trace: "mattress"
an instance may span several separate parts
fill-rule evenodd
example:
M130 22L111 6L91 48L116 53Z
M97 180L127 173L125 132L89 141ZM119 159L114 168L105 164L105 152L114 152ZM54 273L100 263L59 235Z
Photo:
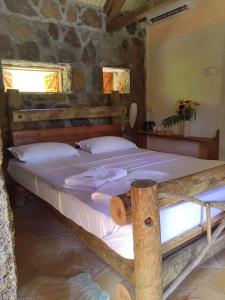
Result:
M86 230L104 241L109 247L122 256L126 258L133 259L133 246L132 225L119 226L112 220L109 208L111 202L107 201L95 201L91 200L91 195L95 190L80 190L75 188L64 188L64 182L66 177L78 174L83 170L103 165L123 168L127 170L128 176L122 178L114 182L106 184L98 188L97 191L103 192L112 195L118 195L127 192L134 177L133 174L137 177L138 172L145 174L145 172L151 170L152 174L150 179L157 179L158 182L176 178L211 168L225 163L223 162L202 160L185 156L157 152L140 149L130 149L125 151L114 151L113 153L95 154L90 154L80 150L80 157L69 157L44 161L42 160L28 163L20 162L15 159L11 159L9 163L8 170L14 180L39 197L46 201L68 218L72 220ZM180 203L160 210L161 234L161 241L164 243L205 222L206 218L205 209L198 205L184 200ZM224 200L225 192L225 187L220 187L197 196L204 201L213 200L217 201ZM211 214L212 218L221 213L219 209L212 209ZM157 178L153 178L154 174L162 174L161 178L157 175Z

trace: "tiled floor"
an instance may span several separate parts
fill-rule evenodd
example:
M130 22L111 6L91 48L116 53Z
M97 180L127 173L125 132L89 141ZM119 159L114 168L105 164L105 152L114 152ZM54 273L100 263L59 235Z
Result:
M54 276L69 277L84 272L88 272L92 277L94 281L98 282L103 289L109 292L112 300L116 300L115 291L115 286L121 282L128 287L128 283L94 254L86 249L84 245L63 225L53 216L39 200L30 200L24 207L15 209L16 241L16 257L18 269L18 273L19 287L27 283L35 277L49 275ZM225 250L210 259L205 263L199 266L181 285L174 294L170 296L169 300L225 300Z

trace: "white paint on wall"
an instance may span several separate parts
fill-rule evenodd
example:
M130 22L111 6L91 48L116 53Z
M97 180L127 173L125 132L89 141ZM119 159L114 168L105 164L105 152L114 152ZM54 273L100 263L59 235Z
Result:
M147 62L148 86L147 106L154 107L154 111L150 111L150 118L156 122L158 126L164 118L172 115L175 111L175 104L178 99L193 100L198 101L200 104L196 121L191 122L190 127L190 135L196 136L211 137L215 135L217 129L221 130L220 158L225 160L225 1L217 0L200 0L199 5L194 9L148 28L148 45Z

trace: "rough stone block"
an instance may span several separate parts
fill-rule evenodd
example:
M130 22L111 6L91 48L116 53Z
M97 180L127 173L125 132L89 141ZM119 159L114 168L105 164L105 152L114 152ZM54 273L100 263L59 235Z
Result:
M82 71L77 69L73 69L72 71L73 81L73 86L75 91L79 91L85 88L85 77Z
M79 37L76 31L74 30L76 29L70 29L66 34L64 38L64 41L70 45L71 47L80 48L81 48L81 45Z
M58 61L62 63L71 63L76 62L76 55L71 51L65 47L66 48L62 47L58 47Z
M0 34L0 57L3 58L13 58L14 56L14 49L11 39L5 34Z
M12 225L13 220L12 219L12 213L10 208L8 196L6 192L4 181L4 177L1 169L2 161L2 145L1 136L0 137L0 222L1 226L0 235L0 292L0 299L4 299L17 300L17 286L16 269L14 253L14 233ZM0 134L1 135L1 130Z
M100 14L99 16L95 9L89 8L87 8L84 12L82 16L81 17L81 21L88 26L96 28L101 28L102 26L102 18Z
M39 38L42 45L48 47L50 46L49 36L48 35L46 32L47 31L39 30L37 33L37 35Z
M44 0L43 3L41 10L42 15L46 18L52 18L58 20L62 19L61 18L60 10L59 9L59 5L55 2L52 0Z
M6 7L12 12L20 14L23 14L29 16L37 16L37 14L33 8L30 5L28 1L29 0L22 0L18 1L10 0L5 0Z
M72 23L76 21L77 19L77 10L75 5L68 5L67 12L67 21Z
M27 42L20 44L17 45L18 52L19 54L19 58L23 60L31 60L38 61L39 59L39 49L36 43L31 41L27 41Z
M83 51L82 57L82 61L87 64L94 64L95 62L96 54L96 50L94 45L91 40L85 47Z
M56 24L52 23L50 23L48 27L48 31L51 37L56 40L59 38L59 33L58 26Z

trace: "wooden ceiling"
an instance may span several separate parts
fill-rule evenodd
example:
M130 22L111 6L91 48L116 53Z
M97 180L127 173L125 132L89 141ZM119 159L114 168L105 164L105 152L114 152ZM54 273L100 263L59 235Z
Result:
M106 27L109 32L116 30L131 23L136 22L146 17L151 13L168 5L177 1L178 0L79 0L82 2L93 5L103 8L106 14L107 14Z

